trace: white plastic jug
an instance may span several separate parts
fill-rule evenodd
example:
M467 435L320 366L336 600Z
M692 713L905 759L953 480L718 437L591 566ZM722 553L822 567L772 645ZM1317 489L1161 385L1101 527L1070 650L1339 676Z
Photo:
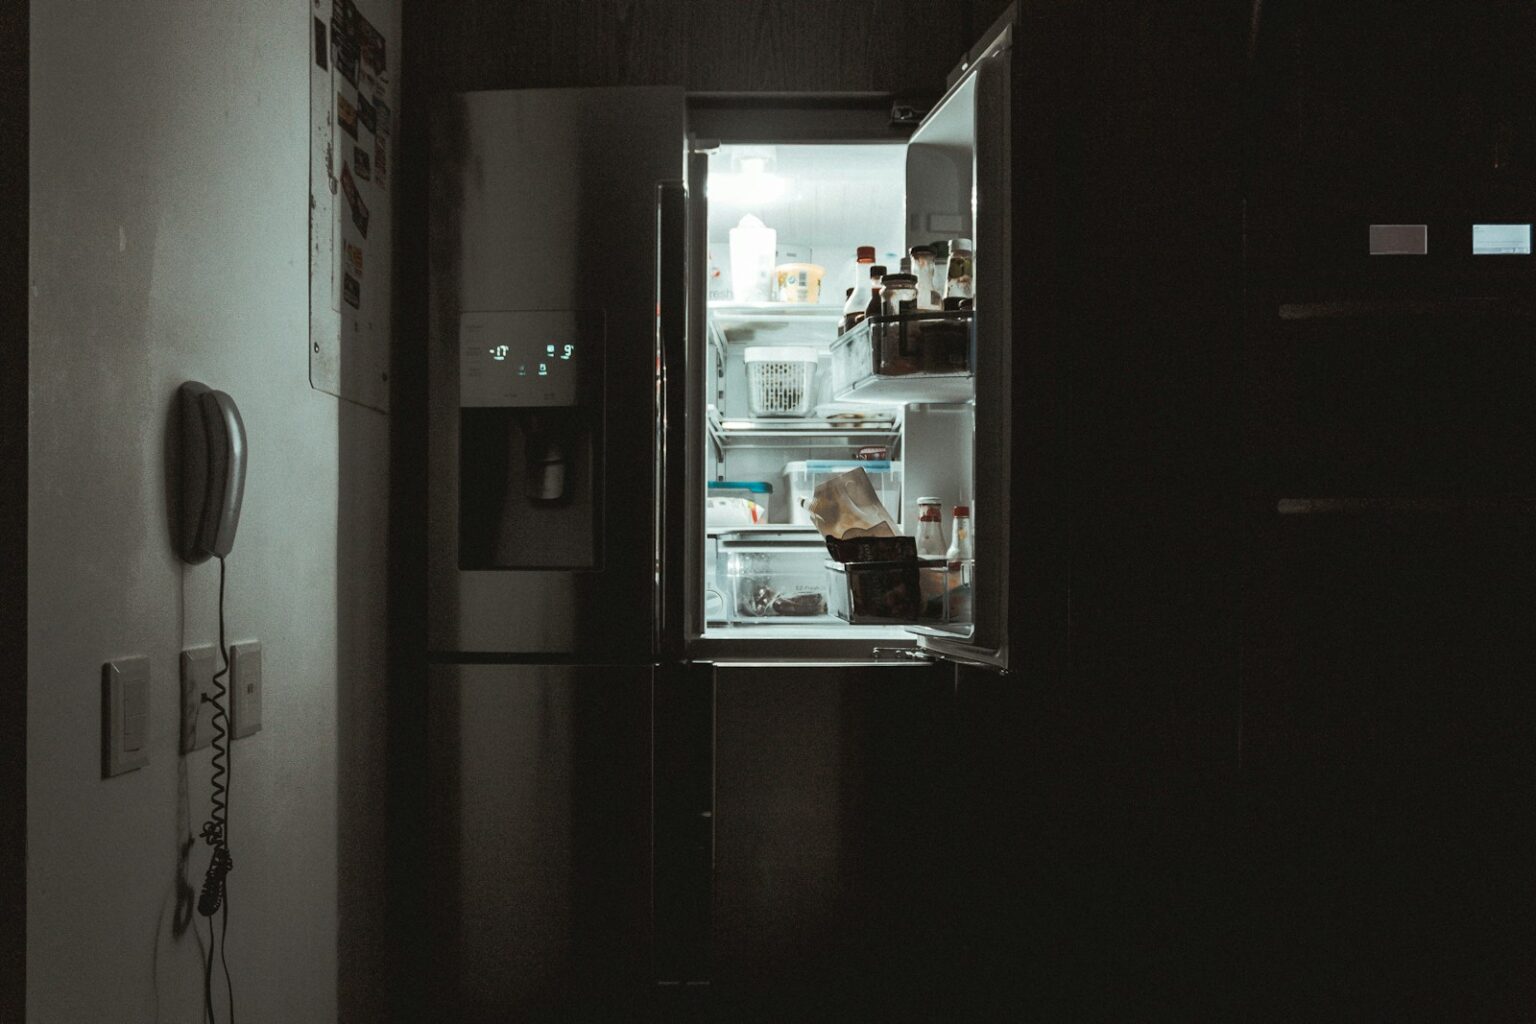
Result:
M776 254L776 230L766 227L756 215L748 214L729 233L731 276L734 302L740 303L769 301Z

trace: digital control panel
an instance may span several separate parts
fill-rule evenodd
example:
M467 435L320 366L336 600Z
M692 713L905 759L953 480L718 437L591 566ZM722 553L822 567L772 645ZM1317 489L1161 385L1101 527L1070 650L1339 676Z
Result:
M460 407L566 407L581 404L583 364L596 355L585 350L592 344L592 331L581 329L592 315L569 311L467 312L460 317Z

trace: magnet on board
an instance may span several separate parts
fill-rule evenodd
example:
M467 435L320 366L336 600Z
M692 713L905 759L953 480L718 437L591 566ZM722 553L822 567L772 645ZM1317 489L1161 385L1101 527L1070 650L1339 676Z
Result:
M343 93L337 92L337 107L338 121L343 129L353 138L357 138L357 129L358 113L357 109L346 97Z

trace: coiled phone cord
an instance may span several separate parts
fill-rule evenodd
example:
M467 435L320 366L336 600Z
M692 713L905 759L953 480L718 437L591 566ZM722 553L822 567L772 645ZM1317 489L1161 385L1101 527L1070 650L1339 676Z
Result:
M227 816L231 777L229 747L230 733L226 702L229 690L225 680L230 667L225 637L224 601L226 570L224 556L218 556L220 569L218 606L219 644L222 665L212 678L215 688L211 721L214 727L212 766L212 811L209 819L202 827L201 836L213 850L198 902L198 911L209 920L210 930L204 977L205 999L205 1014L210 1024L215 1020L212 999L212 970L214 950L213 916L222 909L219 952L229 995L229 1023L234 1024L234 1003L232 983L225 953L227 944L228 904L226 877L234 865L228 847Z

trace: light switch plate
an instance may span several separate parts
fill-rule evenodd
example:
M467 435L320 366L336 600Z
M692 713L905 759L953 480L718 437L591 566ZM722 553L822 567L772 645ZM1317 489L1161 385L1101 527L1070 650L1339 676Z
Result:
M184 755L211 745L214 735L212 699L215 693L213 678L218 660L217 648L211 644L182 651L180 658L181 688L180 752Z
M145 766L148 762L148 711L150 680L149 660L139 656L114 660L103 665L103 777L108 778Z
M233 716L232 729L235 738L243 738L253 734L261 729L262 694L261 646L259 641L248 641L231 645L232 706Z

